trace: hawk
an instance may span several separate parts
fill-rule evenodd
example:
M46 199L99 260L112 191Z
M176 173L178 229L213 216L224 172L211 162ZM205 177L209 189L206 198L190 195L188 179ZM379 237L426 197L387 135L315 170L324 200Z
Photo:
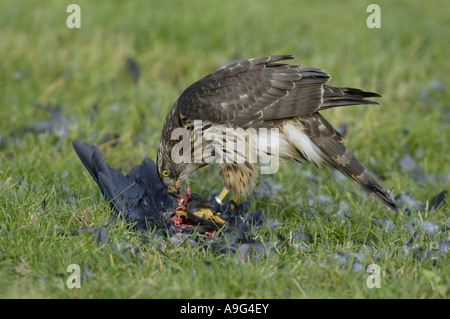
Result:
M321 110L349 105L380 104L365 98L380 97L378 93L368 92L356 88L330 86L326 84L332 77L319 68L281 63L276 61L295 59L293 55L273 55L267 57L248 59L225 66L210 74L189 86L174 103L165 120L157 154L157 165L159 178L173 196L178 196L182 182L195 170L210 163L207 156L196 160L193 155L200 150L215 157L219 146L224 147L229 138L223 138L230 129L262 129L278 129L278 145L269 145L264 155L273 155L271 148L277 147L276 154L283 159L304 162L311 162L319 168L324 165L337 169L356 182L392 210L400 212L399 207L386 190L381 187L354 155L342 142L343 136L322 116ZM240 196L251 191L259 173L261 156L257 155L257 160L250 161L249 156L261 148L258 139L249 135L243 136L237 133L231 137L249 143L248 152L233 149L219 150L227 159L220 162L219 171L224 183L224 188L216 198L220 204L229 191L233 191L233 201L237 202ZM180 140L172 136L175 129L184 129L188 134L190 155L178 159ZM210 212L200 210L204 218L221 219ZM213 130L220 138L204 134ZM241 161L229 160L240 156Z

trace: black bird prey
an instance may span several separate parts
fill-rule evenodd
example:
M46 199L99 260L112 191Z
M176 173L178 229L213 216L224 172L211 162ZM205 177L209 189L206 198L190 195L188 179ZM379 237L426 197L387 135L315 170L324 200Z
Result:
M129 221L135 223L135 227L139 229L155 228L161 230L165 230L169 225L164 216L164 212L171 212L174 207L175 203L174 199L168 194L165 188L161 183L158 177L155 163L150 158L145 158L140 165L133 167L126 176L109 166L104 155L96 145L92 145L81 139L77 139L73 141L74 149L85 166L98 185L101 190L103 197L108 200L113 208L124 216Z

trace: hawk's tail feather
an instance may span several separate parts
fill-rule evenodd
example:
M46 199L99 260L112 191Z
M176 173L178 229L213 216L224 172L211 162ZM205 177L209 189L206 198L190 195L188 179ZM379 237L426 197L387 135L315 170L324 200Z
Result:
M340 171L355 181L367 191L370 193L392 210L398 213L401 213L399 205L395 201L385 189L380 186L372 176L368 173L366 169L359 175L356 176L339 167L335 167Z
M377 101L368 100L365 98L376 97L382 97L378 93L372 92L367 92L359 89L344 87L336 87L324 85L323 103L320 109L325 109L335 107L345 106L350 105L357 105L372 104L379 105Z
M369 173L366 168L362 165L350 150L342 143L333 136L323 136L319 138L312 138L313 142L317 145L326 156L324 159L327 163L358 183L362 187L382 202L388 207L397 213L401 212L399 206L386 190L381 187L377 182Z

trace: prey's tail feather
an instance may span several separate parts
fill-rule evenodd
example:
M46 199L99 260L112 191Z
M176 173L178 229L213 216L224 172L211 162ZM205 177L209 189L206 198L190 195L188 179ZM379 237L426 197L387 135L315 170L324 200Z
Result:
M378 105L379 103L371 100L367 100L366 98L375 97L382 97L378 94L373 92L367 92L359 89L344 87L336 87L324 85L323 103L320 108L321 110L336 107L351 105L376 104Z

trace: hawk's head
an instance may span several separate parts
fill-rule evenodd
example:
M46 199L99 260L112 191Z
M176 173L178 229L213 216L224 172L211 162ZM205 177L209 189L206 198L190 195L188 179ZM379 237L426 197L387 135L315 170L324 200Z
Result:
M157 155L157 167L158 175L161 181L164 185L169 193L174 196L178 193L181 186L182 181L180 178L184 169L180 163L178 164L173 161L170 156L171 147L165 144L165 140L161 139Z
M157 164L158 174L161 181L165 186L167 190L172 196L176 197L184 180L193 172L205 164L197 163L193 160L193 154L190 131L184 128L178 115L177 102L176 102L166 118L159 144L157 156Z
M177 194L179 194L181 186L184 180L192 173L203 165L199 163L195 163L183 161L179 161L179 158L174 160L172 157L173 143L167 143L167 140L161 138L157 156L157 167L158 175L161 181L165 186L167 190L172 196L176 197Z

